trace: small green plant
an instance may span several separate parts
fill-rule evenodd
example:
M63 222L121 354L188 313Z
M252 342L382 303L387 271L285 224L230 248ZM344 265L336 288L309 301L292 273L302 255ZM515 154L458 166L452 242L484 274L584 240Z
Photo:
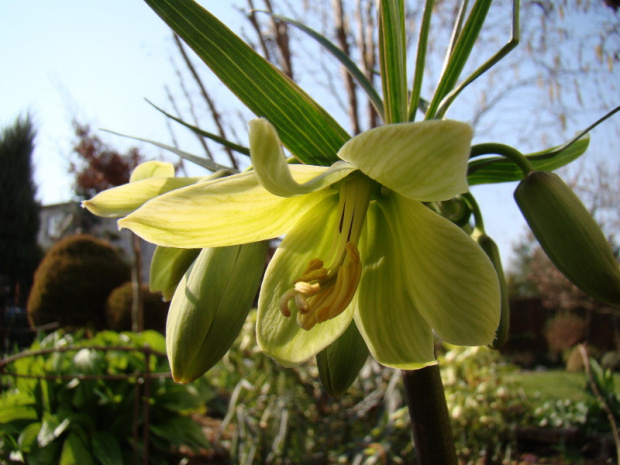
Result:
M103 332L90 339L58 331L33 344L30 355L21 354L5 361L3 383L7 383L7 391L0 393L0 463L26 463L34 465L77 464L122 465L143 462L145 455L151 465L169 464L182 445L194 449L209 447L199 425L187 415L199 408L208 391L198 392L201 385L181 386L164 376L145 377L145 373L165 373L169 371L167 360L161 356L165 347L164 336L151 330L140 334Z
M484 347L475 347L467 348L455 347L447 352L441 365L441 371L455 439L461 460L465 463L475 463L483 453L488 459L488 463L500 463L507 447L511 446L514 441L514 427L518 425L530 407L523 392L510 380L510 376L518 368L503 361L499 353Z
M28 302L29 319L34 326L57 322L63 327L83 327L91 324L97 329L105 329L105 306L107 297L113 289L130 280L130 268L110 244L88 235L76 235L63 239L51 248L35 272L34 283Z

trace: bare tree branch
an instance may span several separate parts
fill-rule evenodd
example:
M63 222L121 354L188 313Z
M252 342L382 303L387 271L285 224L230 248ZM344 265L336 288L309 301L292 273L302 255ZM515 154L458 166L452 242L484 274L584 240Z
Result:
M225 130L221 120L221 116L217 110L214 102L208 93L201 79L187 54L181 41L176 34L173 37L178 48L186 64L198 86L202 95L210 110L212 118L217 127L219 134L222 138L227 139ZM238 169L238 163L230 148L224 147L233 168Z

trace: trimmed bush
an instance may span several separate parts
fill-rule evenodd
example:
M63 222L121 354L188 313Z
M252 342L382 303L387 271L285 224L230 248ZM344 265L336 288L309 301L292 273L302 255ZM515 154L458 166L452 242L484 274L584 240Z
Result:
M35 272L33 285L28 302L28 313L31 324L35 326L57 322L63 327L93 327L98 330L105 328L105 309L108 296L112 290L130 279L130 267L110 244L86 234L71 236L61 240L50 249Z
M109 296L107 301L106 314L106 321L109 328L115 331L131 331L132 323L132 318L133 286L131 282L127 282L113 290ZM163 301L161 294L150 293L148 285L143 284L141 289L143 298L144 314L144 329L152 329L164 334L169 303Z
M575 314L568 312L562 312L555 315L552 319L548 320L545 334L550 352L552 356L556 356L571 348L584 339L586 333L587 321L583 318Z

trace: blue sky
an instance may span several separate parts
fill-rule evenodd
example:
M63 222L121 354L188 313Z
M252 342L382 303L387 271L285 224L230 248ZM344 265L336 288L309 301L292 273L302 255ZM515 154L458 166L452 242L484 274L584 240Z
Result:
M2 6L0 17L0 55L3 69L0 88L0 125L5 126L12 123L17 116L30 113L38 131L34 161L39 200L45 204L69 201L72 195L72 179L68 172L68 160L74 140L71 122L73 118L90 126L158 140L169 139L165 118L146 103L145 98L165 107L167 103L164 87L177 83L170 57L175 53L169 29L143 2L123 0L5 0ZM240 16L230 6L229 2L209 1L215 12L226 21ZM121 150L136 143L126 139L100 134L102 138ZM158 150L143 146L146 154L159 157Z
M0 125L5 126L12 123L17 116L30 113L38 131L34 161L39 200L46 205L72 199L72 176L68 173L69 159L74 141L72 118L91 126L170 143L170 137L165 118L146 103L145 98L169 109L165 86L174 87L178 82L170 59L177 56L169 28L140 0L4 0L0 16L0 56L3 67L0 89ZM486 186L474 190L485 214L487 231L499 242L505 263L511 254L512 244L523 235L525 224L512 198L514 185ZM233 8L234 1L201 0L201 4L211 11L234 30L238 30L242 15ZM137 144L148 158L160 158L160 149L100 132L102 138L120 151ZM189 152L196 145L192 135L182 131L176 134L179 145ZM206 80L211 89L219 93L222 88L214 77Z

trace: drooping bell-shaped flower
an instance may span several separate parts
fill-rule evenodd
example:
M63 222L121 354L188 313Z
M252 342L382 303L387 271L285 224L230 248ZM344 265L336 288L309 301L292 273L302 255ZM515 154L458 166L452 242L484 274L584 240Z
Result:
M467 190L466 171L472 133L468 124L452 121L430 121L387 125L366 132L348 141L337 154L341 160L330 167L287 164L275 128L263 118L250 122L250 147L254 170L212 181L197 183L157 196L118 223L148 240L163 246L187 248L219 247L260 241L285 235L264 276L260 294L257 327L259 347L286 366L298 364L317 354L340 336L354 320L372 355L385 366L412 369L434 364L433 331L444 341L459 345L483 345L492 342L499 321L500 295L497 276L488 257L464 231L425 206L423 202L447 200Z

